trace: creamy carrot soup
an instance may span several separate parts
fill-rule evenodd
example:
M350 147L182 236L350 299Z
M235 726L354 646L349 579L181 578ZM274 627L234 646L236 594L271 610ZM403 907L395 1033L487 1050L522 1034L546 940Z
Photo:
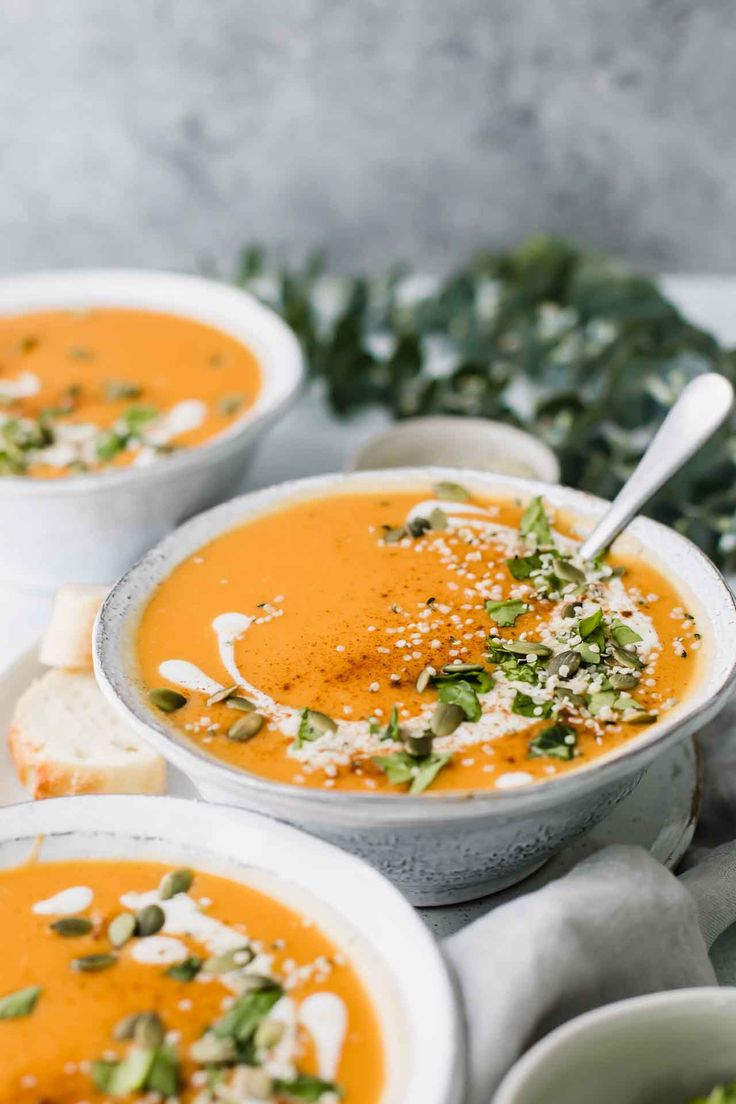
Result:
M0 318L0 474L49 478L134 464L145 465L178 449L198 446L226 429L254 403L260 387L260 370L254 354L229 335L194 320L146 310L98 308L82 311L51 311Z
M9 1104L92 1104L115 1101L175 1101L179 1104L251 1104L255 1101L378 1104L384 1083L382 1040L372 1004L353 966L312 921L257 889L210 874L168 868L154 862L98 861L34 863L0 872L0 917L4 960L0 978L0 1103Z
M248 771L280 782L342 790L411 792L508 788L566 772L622 744L662 717L689 692L702 643L695 621L670 583L644 560L615 556L588 565L580 559L570 528L538 499L528 505L475 498L457 484L443 484L424 492L343 493L294 503L223 534L178 566L157 590L142 616L137 642L140 673L153 709L211 754Z

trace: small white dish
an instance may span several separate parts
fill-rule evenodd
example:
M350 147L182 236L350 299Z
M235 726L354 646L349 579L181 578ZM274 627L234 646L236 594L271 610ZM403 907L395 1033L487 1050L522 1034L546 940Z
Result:
M510 1071L493 1097L493 1104L608 1104L685 1104L698 1095L706 1096L717 1084L736 1080L736 990L704 987L652 994L611 1004L570 1021L537 1043Z
M0 278L0 316L41 310L119 307L155 310L200 321L224 332L248 346L259 360L262 378L258 399L228 430L197 447L181 451L155 464L48 480L17 476L0 477L0 529L5 535L0 545L0 577L4 582L35 590L51 590L66 582L110 582L150 546L187 517L232 495L241 483L254 444L285 409L298 390L303 376L302 356L295 335L278 316L242 290L198 277L151 271L102 269L50 272Z
M438 465L533 478L551 483L558 483L560 479L560 464L551 449L539 439L520 429L494 420L453 416L428 416L397 421L369 439L349 460L346 470L370 470Z
M95 671L102 691L146 740L187 775L202 796L274 815L361 855L392 879L416 905L448 905L502 890L525 877L601 820L638 785L645 768L668 747L698 729L721 708L736 674L736 611L733 597L715 568L699 549L677 533L647 518L637 518L620 539L670 576L699 621L709 661L693 691L662 720L617 749L563 775L513 789L419 796L328 791L279 783L240 770L211 755L157 717L138 683L132 645L137 621L156 587L177 565L218 534L287 502L339 491L422 487L454 478L479 495L528 498L542 494L552 507L568 511L588 530L607 507L603 501L578 491L512 477L438 468L331 475L293 482L249 494L192 519L150 552L116 584L102 607L95 634Z
M301 832L254 814L180 799L109 795L55 799L0 809L0 868L26 862L35 841L42 839L39 861L99 858L158 860L207 870L254 885L315 920L353 962L371 997L382 1028L388 1075L382 1104L459 1104L464 1088L464 1039L455 992L443 955L425 926L401 895L382 877L359 860Z

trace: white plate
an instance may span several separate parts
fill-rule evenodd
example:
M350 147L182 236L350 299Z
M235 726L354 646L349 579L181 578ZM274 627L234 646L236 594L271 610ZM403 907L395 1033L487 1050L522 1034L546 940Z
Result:
M508 890L492 896L460 905L420 909L429 927L439 936L448 935L499 905L559 877L584 856L610 843L623 843L643 846L668 867L676 866L689 846L696 824L700 793L699 757L694 741L687 740L677 744L656 759L639 785L602 823L553 859L531 877ZM30 683L47 670L37 660L37 647L32 647L0 675L0 790L0 807L28 800L28 795L17 781L4 736L8 731L16 701ZM195 798L195 790L186 777L174 768L168 767L168 794Z

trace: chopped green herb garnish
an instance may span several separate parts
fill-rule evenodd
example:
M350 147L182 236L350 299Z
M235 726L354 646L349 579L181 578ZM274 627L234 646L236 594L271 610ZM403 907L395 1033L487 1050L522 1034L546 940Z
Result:
M485 601L485 607L487 612L493 621L500 627L513 627L518 618L529 610L529 606L523 601L511 599L503 601L495 602Z
M475 688L465 679L438 681L438 699L441 703L458 705L462 710L466 719L471 722L478 722L482 714L481 706Z
M542 566L541 557L536 554L525 557L514 557L506 561L510 572L513 578L520 581L530 578L533 572L540 571Z
M533 536L539 546L547 547L553 545L552 532L545 512L542 498L538 496L531 500L522 517L520 525L520 532L523 537Z
M327 1093L342 1099L344 1093L341 1087L336 1083L326 1081L310 1075L301 1074L289 1081L278 1079L274 1082L274 1088L277 1094L284 1097L288 1100L308 1102L308 1104L319 1104L320 1099Z
M543 730L529 742L529 757L547 757L570 761L575 757L577 746L577 734L575 729L571 726L562 722L557 722Z
M212 1034L219 1039L230 1039L241 1044L249 1041L262 1021L283 995L283 988L278 982L269 980L269 985L247 992L238 997L222 1018L213 1025Z
M197 976L201 969L203 964L203 960L196 956L190 956L180 962L175 963L166 969L165 973L167 977L180 982L191 982Z
M578 629L580 636L584 639L588 638L602 623L603 617L601 609L597 608L590 614L585 617L579 622Z
M414 758L406 752L401 751L387 756L374 757L372 761L387 774L389 780L392 784L399 785L410 783L409 793L415 795L424 792L432 783L451 758L450 754L433 752L421 759Z
M391 711L390 717L382 738L385 740L391 740L398 741L401 737L401 731L398 718L398 710L395 704Z
M642 641L642 637L629 626L619 621L615 621L611 627L611 634L618 645L624 647L628 645L638 643Z
M552 701L547 701L537 702L532 697L518 691L516 692L512 706L512 712L521 716L538 719L546 719L551 715L552 709Z

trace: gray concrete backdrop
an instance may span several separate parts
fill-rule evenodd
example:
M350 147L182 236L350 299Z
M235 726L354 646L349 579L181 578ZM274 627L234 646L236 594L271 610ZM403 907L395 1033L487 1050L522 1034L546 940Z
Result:
M502 246L537 228L573 235L655 268L736 272L736 5L733 0L0 0L0 270L94 263L190 267L207 255L226 263L243 241L256 237L292 256L325 241L341 267L380 266L399 257L441 270L482 244Z

